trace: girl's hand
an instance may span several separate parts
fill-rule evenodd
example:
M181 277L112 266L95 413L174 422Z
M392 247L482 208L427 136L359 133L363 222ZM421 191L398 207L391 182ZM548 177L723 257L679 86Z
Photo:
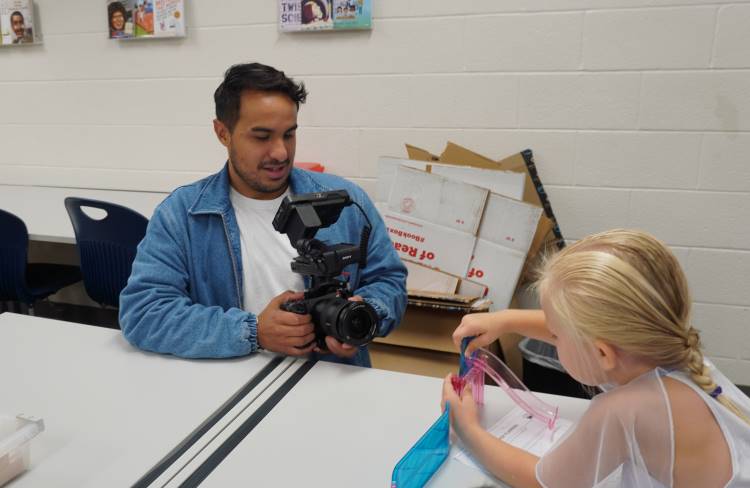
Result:
M453 375L449 374L444 380L441 408L444 412L446 402L450 404L450 410L451 424L458 435L465 440L465 435L472 429L480 426L477 407L474 401L470 384L466 386L460 396L454 391L451 379Z
M452 337L455 345L460 350L461 342L464 337L476 336L469 344L465 352L465 356L470 356L471 353L478 348L487 346L497 339L504 331L505 323L503 311L499 312L483 313L475 313L464 315L459 326L455 330Z

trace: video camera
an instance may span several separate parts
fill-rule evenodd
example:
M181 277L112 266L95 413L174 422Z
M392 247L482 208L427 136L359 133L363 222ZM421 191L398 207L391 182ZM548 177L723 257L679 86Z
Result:
M284 198L273 220L274 229L288 236L290 242L299 254L291 263L292 272L311 277L311 286L304 291L304 299L282 303L281 309L300 314L310 314L315 328L315 340L320 347L326 348L325 336L331 336L340 342L358 346L370 342L377 332L379 319L373 307L367 303L348 300L352 295L346 282L337 278L346 266L357 263L361 269L366 265L368 240L372 227L366 214L350 197L346 189L326 192L292 195ZM356 205L365 216L368 223L362 232L359 245L344 243L328 245L314 238L318 229L328 227L337 221L342 210L352 204Z

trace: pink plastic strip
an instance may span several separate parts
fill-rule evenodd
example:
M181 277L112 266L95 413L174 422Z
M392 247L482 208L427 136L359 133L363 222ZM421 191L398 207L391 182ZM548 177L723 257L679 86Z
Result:
M540 399L523 384L503 361L486 349L480 348L471 357L466 359L469 369L462 379L461 390L465 384L471 383L474 399L479 404L484 404L484 376L487 375L510 396L512 400L530 415L546 424L549 429L553 428L558 417L558 407L550 405ZM454 383L454 389L458 386Z

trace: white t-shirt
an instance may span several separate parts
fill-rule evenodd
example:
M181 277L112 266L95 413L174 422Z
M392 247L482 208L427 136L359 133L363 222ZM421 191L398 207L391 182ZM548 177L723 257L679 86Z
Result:
M275 200L258 200L246 197L230 187L230 200L234 209L240 231L243 274L243 301L245 310L256 315L263 311L271 299L287 290L304 291L304 282L302 276L291 271L290 263L298 254L291 245L287 236L278 232L273 228L272 221L284 197L289 194L289 190Z

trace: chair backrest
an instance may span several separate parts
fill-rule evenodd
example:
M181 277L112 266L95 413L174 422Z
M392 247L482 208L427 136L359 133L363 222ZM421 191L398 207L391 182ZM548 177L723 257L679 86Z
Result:
M18 216L0 209L0 258L0 300L9 300L29 303L33 301L26 290L26 270L28 254L28 232L25 224Z
M126 284L130 274L137 246L145 234L148 221L144 216L124 206L96 200L72 197L67 197L64 202L74 229L85 289L90 297L98 303L117 307L119 303L119 294ZM106 211L106 216L100 220L91 217L82 210L87 207Z

